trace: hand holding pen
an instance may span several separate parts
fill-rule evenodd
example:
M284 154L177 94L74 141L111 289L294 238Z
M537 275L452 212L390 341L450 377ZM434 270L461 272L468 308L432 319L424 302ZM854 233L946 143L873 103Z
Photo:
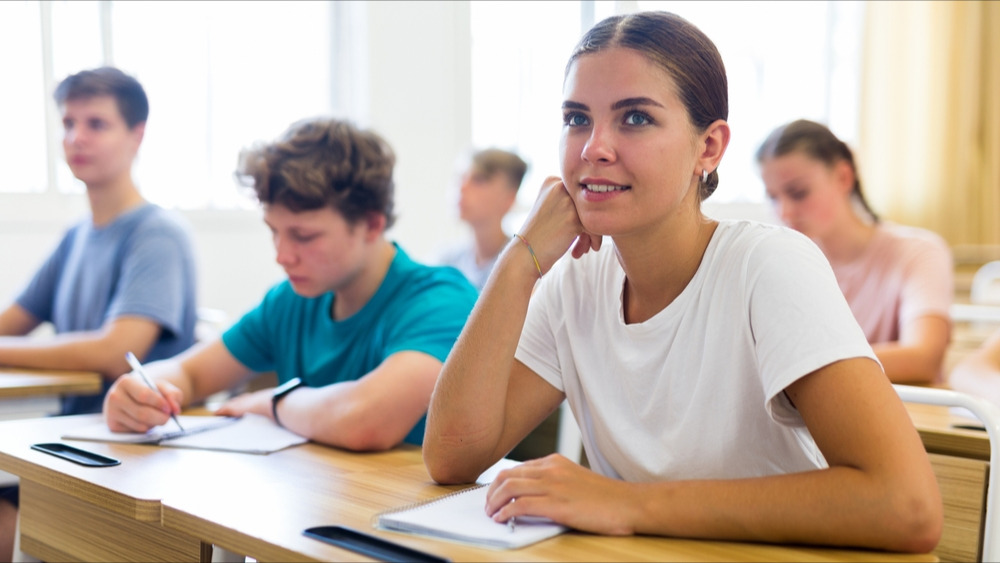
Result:
M166 400L166 397L149 377L145 372L142 366L132 352L130 350L126 355L126 359L136 374L142 379L145 384ZM181 431L185 431L183 427L180 423L175 414L171 413L170 417L176 424Z

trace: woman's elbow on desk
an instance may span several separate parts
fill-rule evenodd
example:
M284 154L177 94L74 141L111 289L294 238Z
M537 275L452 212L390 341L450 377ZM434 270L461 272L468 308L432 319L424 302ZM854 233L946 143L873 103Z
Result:
M920 553L929 553L936 547L941 538L943 527L943 509L939 497L920 491L915 491L902 500L893 503L895 509L887 512L885 528L889 542L885 549L892 551Z
M488 466L480 468L472 465L469 461L477 456L465 453L467 449L461 447L461 444L449 444L448 440L440 438L430 440L426 435L423 447L423 460L430 476L436 483L443 485L465 484L474 482L477 478Z

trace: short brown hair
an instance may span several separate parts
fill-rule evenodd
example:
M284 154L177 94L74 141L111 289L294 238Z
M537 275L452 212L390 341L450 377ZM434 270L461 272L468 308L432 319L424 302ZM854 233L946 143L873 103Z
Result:
M241 183L252 187L260 204L279 204L295 212L331 207L343 215L350 224L365 219L368 213L375 212L385 215L387 229L393 225L394 189L393 172L395 157L393 150L383 138L371 131L359 129L349 122L331 118L315 118L294 123L276 142L257 145L241 152L236 174Z
M138 124L147 122L149 111L148 98L141 84L133 77L116 68L107 66L89 70L85 70L69 76L60 82L53 95L57 105L62 106L69 100L78 100L101 96L109 96L115 99L119 111L130 130Z
M718 119L728 119L728 82L722 58L713 42L697 27L676 14L660 11L650 11L609 17L592 27L578 43L567 64L566 74L577 57L615 47L629 48L638 52L665 71L672 79L678 89L677 94L684 105L692 124L701 132ZM710 196L719 184L718 170L710 172L706 182L699 181L699 189L702 201Z
M515 153L494 148L477 151L472 158L473 170L481 173L491 179L496 173L502 173L514 191L518 191L527 169L527 163Z

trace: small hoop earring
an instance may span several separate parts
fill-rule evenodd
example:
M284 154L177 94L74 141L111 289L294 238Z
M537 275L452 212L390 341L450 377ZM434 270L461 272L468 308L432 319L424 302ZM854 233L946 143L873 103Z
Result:
M702 176L701 180L703 184L707 184L708 174L708 173L707 169L703 169Z

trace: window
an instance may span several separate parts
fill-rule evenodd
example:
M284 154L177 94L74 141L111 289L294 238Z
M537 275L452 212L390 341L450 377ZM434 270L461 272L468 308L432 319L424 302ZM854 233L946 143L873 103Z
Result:
M849 144L856 136L857 99L863 7L860 2L641 1L633 4L640 10L665 10L677 13L702 29L715 43L723 57L729 79L730 123L734 134L720 169L720 186L711 202L763 202L765 197L754 159L755 149L772 129L792 119L806 118L824 122ZM610 14L619 2L575 2L506 3L478 2L471 3L473 143L478 147L496 145L516 150L533 165L519 197L524 207L530 205L544 176L559 173L557 149L561 122L560 105L564 64L583 31Z
M0 121L7 125L6 134L0 137L0 154L4 154L4 181L0 183L0 193L13 192L41 192L45 190L47 170L47 148L45 134L45 113L43 73L43 63L40 51L24 46L38 43L41 36L41 20L38 4L29 2L0 2L0 51L6 54L0 63L5 84L0 105ZM10 84L19 84L16 88Z
M143 195L162 206L185 208L230 208L254 205L238 187L233 176L240 150L254 142L274 139L294 121L308 116L332 113L332 3L323 2L177 2L0 2L0 44L8 53L23 52L26 57L6 57L7 78L20 86L5 91L4 117L22 135L1 141L4 154L18 154L13 179L0 190L19 192L77 192L83 190L61 158L61 123L52 119L48 140L43 125L46 106L55 111L51 96L57 81L76 71L111 63L139 79L150 97L150 114L143 143L133 173ZM23 46L42 44L39 54Z
M515 151L530 164L519 197L529 208L544 178L559 171L558 141L562 123L561 109L563 69L580 35L581 10L578 2L477 2L470 3L472 82L472 143L476 148L497 147Z

